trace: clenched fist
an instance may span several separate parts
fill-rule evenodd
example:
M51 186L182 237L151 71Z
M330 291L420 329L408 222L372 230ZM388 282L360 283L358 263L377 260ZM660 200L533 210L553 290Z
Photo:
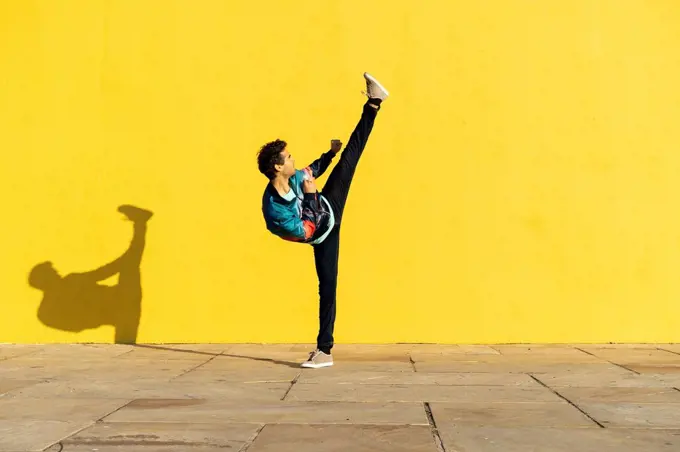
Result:
M311 176L310 178L303 181L303 192L306 193L315 193L317 192L317 188L315 183L315 179Z
M332 140L331 141L331 151L335 153L336 154L340 151L342 147L342 143L340 140L334 139Z

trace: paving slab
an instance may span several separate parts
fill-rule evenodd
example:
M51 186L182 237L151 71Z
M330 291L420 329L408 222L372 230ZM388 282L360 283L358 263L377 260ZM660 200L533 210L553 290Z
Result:
M625 349L617 348L613 349L605 348L593 348L588 350L591 353L596 356L618 364L663 364L680 364L680 355L668 351L656 349Z
M276 367L257 367L253 368L225 369L213 370L201 368L184 374L173 379L172 382L191 384L211 384L244 383L264 383L291 382L301 373L302 369L283 366Z
M353 363L362 363L366 362L379 363L384 363L399 362L404 363L410 366L411 359L408 353L389 352L387 351L363 353L360 351L334 351L333 354L334 361L340 364Z
M156 381L133 382L127 381L86 381L55 381L43 383L12 391L8 395L15 398L65 398L88 399L126 399L155 398L213 398L223 400L248 400L253 402L281 400L290 387L290 383L258 383L254 384L242 383L203 383L199 385L184 382Z
M142 374L132 374L124 372L116 372L114 373L92 373L82 374L82 377L75 373L60 376L46 380L45 383L52 382L60 382L73 384L92 385L100 384L101 386L117 385L137 386L141 388L150 385L161 385L172 381L172 375L151 372Z
M678 354L680 354L680 344L658 344L656 348L672 352Z
M22 345L4 344L0 344L0 361L21 356L26 356L39 351L42 349L42 346L32 345Z
M24 361L19 361L24 358L15 358L1 361L0 362L0 379L5 380L42 380L56 377L70 372L69 368L64 368L60 366L50 366L40 360L28 362ZM82 370L86 370L84 365Z
M377 345L357 346L348 346L344 345L334 347L332 353L335 360L340 362L355 361L361 362L366 361L382 362L389 361L403 361L410 362L409 354L412 348L404 346ZM310 348L297 348L291 351L296 353L297 361L304 361L309 356L309 352L313 350L314 346Z
M539 345L535 346L531 345L500 345L492 347L502 355L509 356L536 356L559 357L564 357L576 359L583 359L584 355L588 361L592 361L592 357L583 351L573 347L567 346L557 346Z
M132 355L125 355L123 356L114 358L105 363L101 363L95 367L98 370L113 370L118 369L152 371L177 370L184 371L198 367L198 366L211 360L207 357L202 357L199 359L178 359L180 358L167 359L160 357L155 358L151 357L135 357Z
M0 420L0 452L41 451L53 444L90 425L90 422L71 422L36 420Z
M647 387L655 388L658 387L668 387L672 385L654 375L640 375L630 371L618 367L606 372L590 372L577 369L569 372L559 372L537 373L533 375L543 383L553 388L566 387Z
M34 380L16 380L4 379L0 377L0 396L9 392L28 387L41 383L40 381Z
M105 358L110 358L122 355L132 350L132 345L116 344L50 344L48 345L35 346L38 348L36 352L31 354L32 357L37 358L64 359L82 359L86 356L88 359Z
M557 354L556 355L536 353L537 354L519 354L477 355L464 354L454 355L448 355L429 353L425 354L413 352L411 357L416 364L423 363L464 363L487 364L514 365L536 365L589 364L607 365L612 364L607 361L598 357L584 353L577 353L573 355Z
M444 344L336 344L333 349L333 354L343 351L376 352L387 351L392 353L396 352L403 353L409 353L415 350L431 350L437 353L465 353L460 345ZM309 351L314 349L307 346L307 348L296 347L292 350L299 351Z
M89 374L99 376L107 374L116 375L124 374L126 379L133 379L151 375L161 378L170 378L184 373L201 364L194 361L180 360L141 360L117 361L113 359L85 358L81 359L41 358L33 355L0 361L0 378L25 379L43 379L76 376L80 378L88 378Z
M354 352L377 353L387 352L390 353L407 353L417 346L416 344L336 344L333 349L333 353L352 351ZM291 351L309 351L314 349L315 345L314 344L311 344L300 347L296 346ZM459 347L455 345L440 345L440 347L448 348Z
M108 399L80 399L58 398L43 399L39 398L15 398L1 397L0 402L0 420L26 421L45 420L72 421L76 422L93 421L103 417L126 404L130 400Z
M194 399L138 399L106 418L106 422L202 422L263 423L372 424L416 424L427 425L428 421L422 403L359 403L337 402L300 402L288 401L252 403Z
M314 344L278 344L246 343L244 344L229 344L227 349L225 351L229 353L244 354L260 353L267 354L274 352L304 352L310 352L315 349L316 345Z
M589 402L602 403L680 403L680 392L672 388L632 388L611 387L607 388L557 388L559 394L578 405Z
M301 374L297 384L356 384L379 385L391 385L395 384L410 385L417 384L421 385L492 386L537 386L536 381L526 374L508 373L504 374L482 373L434 373L412 372L389 372L373 371L339 372L333 373L309 371L305 370Z
M499 403L495 404L481 403L448 403L434 402L430 404L435 421L438 427L449 424L488 426L519 427L535 426L542 427L584 427L599 428L594 422L567 402L523 403Z
M574 428L568 429L537 427L504 428L494 427L477 427L449 425L438 428L447 451L470 452L476 451L493 452L541 452L545 451L558 452L617 452L621 451L632 452L668 452L680 450L680 431L646 430L625 430L582 428Z
M213 352L197 350L187 350L164 348L134 348L129 352L115 357L116 362L131 360L172 360L189 361L206 362L211 359L221 355L222 351L217 352Z
M58 376L57 380L71 381L75 380L86 381L121 381L138 382L146 380L167 381L171 380L192 371L192 369L185 369L179 368L175 369L135 367L121 367L121 368L111 369L94 368L83 372L72 372Z
M105 445L94 448L90 445L75 445L71 444L67 446L60 444L51 447L45 450L45 452L134 452L138 451L143 452L240 452L240 449L236 445L241 443L229 443L224 446L188 446L180 444L176 445L169 444L165 445L148 444L141 446L137 444Z
M227 361L230 359L239 359L246 363L247 360L264 362L278 363L285 362L295 364L301 363L307 359L309 355L309 351L305 352L293 352L279 349L279 350L258 349L252 350L233 350L229 349L216 357L215 359L219 361Z
M357 452L438 452L428 426L343 425L267 425L262 431L247 452L342 452L346 451Z
M235 358L219 357L201 366L200 370L213 371L219 371L240 369L244 370L253 369L261 369L288 368L300 371L304 369L299 366L307 359L307 356L299 357L298 362L291 359L279 359L252 357L242 358ZM320 370L329 373L345 372L370 371L409 372L413 372L413 367L408 359L397 361L344 361L334 357L334 366Z
M460 347L465 353L474 354L498 354L499 352L494 348L490 346L486 345L460 345Z
M493 347L485 345L447 345L425 344L418 344L411 347L410 354L421 355L445 355L449 356L462 355L477 355L481 356L488 355L500 355L500 352Z
M78 451L139 450L144 452L157 450L162 451L223 451L227 450L238 451L262 428L262 424L218 424L196 423L98 423L62 441L64 452Z
M583 349L591 350L592 349L656 349L660 347L660 345L666 345L668 344L646 343L586 343L588 344L572 343L571 346Z
M560 402L561 398L548 389L540 386L534 387L470 386L409 385L353 385L333 384L323 385L295 384L287 396L287 400L306 401L388 402L477 402L492 403L515 402Z
M680 403L601 403L583 402L578 406L603 425L607 427L664 428L680 429Z
M222 344L198 343L194 344L188 343L186 344L136 344L131 347L135 350L145 349L150 350L162 350L186 353L199 353L209 355L216 355L225 352L234 345L230 344Z
M290 355L286 357L279 354L278 357L270 357L274 355L272 354L268 357L261 357L253 355L238 355L233 354L229 355L221 355L201 365L200 369L211 371L236 370L264 369L283 368L288 368L301 370L300 364L306 360L306 356L302 357L299 355Z
M414 366L417 372L447 372L464 373L468 372L475 373L548 373L580 371L587 371L591 373L625 371L617 366L606 363L549 363L537 361L527 361L523 362L519 361L505 362L442 361L440 362L415 362Z
M329 373L372 371L391 372L414 372L414 368L410 361L343 361L334 358L334 366L322 370L326 371Z
M69 357L62 357L42 356L35 354L19 357L0 363L10 365L35 365L58 366L72 370L81 370L86 366L89 368L113 369L122 367L129 368L142 367L154 369L161 368L190 368L198 365L195 359L168 359L161 357L137 357L127 353L121 356L111 357L105 357L99 356L89 357L85 356L81 358ZM201 358L201 362L210 360L208 356L205 359Z
M675 387L676 389L680 390L680 373L669 373L667 374L660 374L652 375L653 378L659 380L663 384L669 386Z
M642 365L634 364L626 364L626 367L632 371L645 375L666 375L671 374L676 375L680 375L680 364L646 364Z

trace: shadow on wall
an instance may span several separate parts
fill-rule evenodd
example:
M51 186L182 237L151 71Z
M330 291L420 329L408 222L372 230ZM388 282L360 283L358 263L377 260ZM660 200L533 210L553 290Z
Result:
M29 273L29 285L44 292L38 312L38 317L44 325L60 330L74 332L97 328L104 325L112 325L115 329L115 343L136 343L141 313L141 304L142 296L140 268L146 239L147 223L153 212L124 204L117 209L133 223L133 235L129 248L117 259L97 269L83 273L73 273L62 277L50 262L39 263ZM103 285L98 282L108 279L118 273L118 284L114 286Z

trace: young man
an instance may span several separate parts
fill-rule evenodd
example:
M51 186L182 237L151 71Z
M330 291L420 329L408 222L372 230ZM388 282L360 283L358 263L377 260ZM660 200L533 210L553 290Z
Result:
M369 74L365 73L367 101L364 106L361 117L338 163L331 173L321 193L317 191L315 180L325 172L335 155L340 151L342 144L339 140L331 140L331 149L303 170L297 170L292 156L289 152L285 141L277 140L264 145L258 153L258 170L270 179L263 196L262 208L267 230L285 240L313 245L320 297L319 320L320 324L316 347L302 367L319 368L333 365L331 350L334 344L333 335L336 310L336 295L338 268L340 224L354 173L371 131L382 101L387 98L388 92Z

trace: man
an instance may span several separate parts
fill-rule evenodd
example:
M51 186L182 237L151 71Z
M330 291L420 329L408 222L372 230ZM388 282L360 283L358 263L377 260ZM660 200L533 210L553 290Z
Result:
M338 163L331 173L321 193L317 191L315 180L325 172L335 155L340 151L342 144L339 140L331 140L331 149L303 170L297 170L292 156L289 152L285 141L277 140L264 145L257 154L259 171L270 179L263 196L262 209L266 225L269 231L285 240L313 245L319 286L320 303L319 312L320 327L317 339L317 347L302 366L309 368L319 368L333 365L331 350L334 344L333 335L336 310L336 296L339 250L339 235L343 212L354 173L371 131L377 114L388 93L376 79L364 72L367 89L365 93L368 98L359 121Z

